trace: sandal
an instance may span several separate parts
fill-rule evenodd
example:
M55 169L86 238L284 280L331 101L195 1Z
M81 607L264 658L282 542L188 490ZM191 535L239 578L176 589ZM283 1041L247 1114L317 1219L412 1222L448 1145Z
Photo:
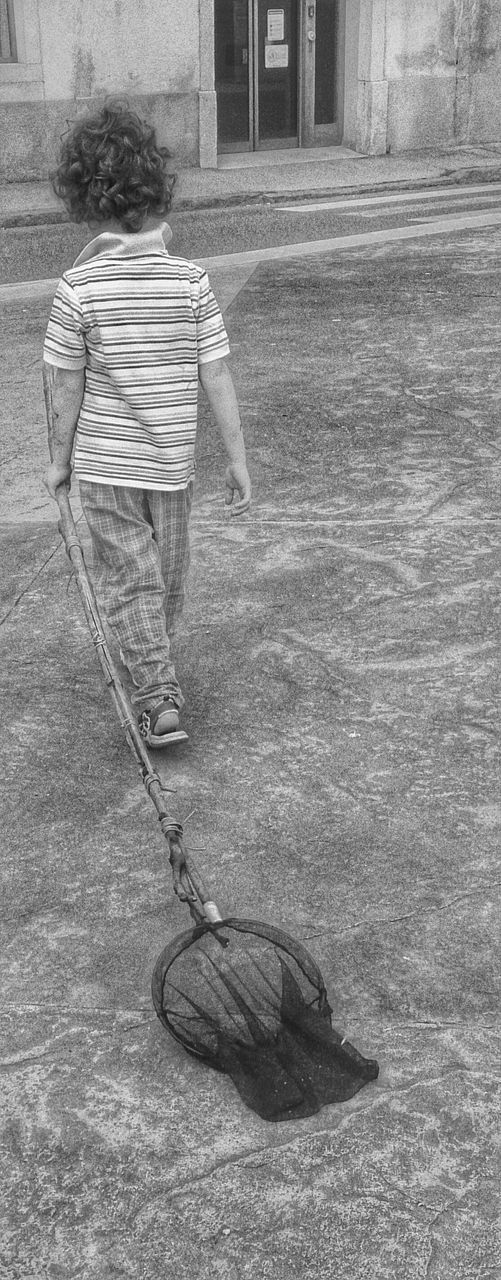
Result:
M147 745L154 748L160 748L167 744L171 735L177 732L179 727L179 711L172 700L165 698L150 708L144 710L138 719L139 730Z

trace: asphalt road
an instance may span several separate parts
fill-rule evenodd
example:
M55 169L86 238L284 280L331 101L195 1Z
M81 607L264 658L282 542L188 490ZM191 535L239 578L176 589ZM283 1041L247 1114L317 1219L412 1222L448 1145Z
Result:
M300 1121L270 1126L244 1107L230 1081L193 1060L165 1036L150 1003L150 974L160 951L189 921L172 894L165 844L103 685L56 529L56 512L40 480L48 456L39 364L52 284L0 289L3 343L0 496L2 577L0 793L4 814L0 1015L3 1035L4 1151L0 1256L6 1280L193 1279L370 1280L477 1280L497 1273L493 1225L498 1211L499 1045L494 938L499 922L498 573L499 378L501 225L475 226L474 218L499 215L490 190L433 198L338 202L335 210L261 208L179 215L174 248L197 256L262 247L264 232L282 244L353 234L352 245L239 265L224 257L210 270L218 291L231 278L227 322L254 486L253 512L240 522L222 517L222 450L202 396L189 589L175 661L185 689L188 744L158 767L186 830L187 844L223 911L278 924L310 950L324 974L337 1028L380 1065L380 1079L351 1101ZM66 227L51 263L45 229L21 233L19 271L46 278L61 271L73 229ZM359 240L392 224L392 241ZM409 226L434 233L402 239Z
M404 227L463 217L467 227L470 219L480 215L501 217L501 183L479 186L436 188L413 192L322 200L273 202L207 209L173 211L168 218L173 232L171 252L179 256L198 259L302 242L327 240L340 236L364 234L386 228ZM63 224L16 228L3 228L0 232L0 280L4 283L59 277L73 261L89 238L87 227Z

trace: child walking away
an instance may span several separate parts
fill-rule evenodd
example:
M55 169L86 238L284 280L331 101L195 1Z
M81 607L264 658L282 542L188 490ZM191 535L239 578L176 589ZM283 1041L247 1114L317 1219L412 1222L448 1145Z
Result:
M45 484L53 498L59 485L71 483L73 449L82 505L91 536L97 590L134 685L133 699L141 732L150 747L164 747L179 728L179 714L184 702L172 660L171 637L182 607L189 559L188 527L193 487L198 379L206 393L227 453L225 501L235 516L249 509L251 491L236 395L226 359L230 349L222 317L203 268L167 253L171 232L163 217L171 206L173 179L167 174L168 150L158 145L154 131L123 103L109 99L97 113L78 120L64 140L54 185L74 220L87 222L94 237L58 283L44 344L44 382L49 414L49 464Z

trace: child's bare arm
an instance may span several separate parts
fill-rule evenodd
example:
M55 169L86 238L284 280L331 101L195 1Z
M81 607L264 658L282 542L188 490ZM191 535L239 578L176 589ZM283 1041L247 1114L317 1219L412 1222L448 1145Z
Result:
M71 458L75 433L84 392L85 370L72 371L56 367L43 361L43 377L44 393L47 413L49 453L51 461L46 474L45 484L51 496L55 499L57 487L71 478Z
M199 376L202 387L206 393L228 456L228 465L225 476L226 490L225 499L226 505L232 505L232 513L237 515L248 509L251 497L251 483L246 464L245 447L236 395L230 371L224 358L201 364L199 368ZM233 502L235 491L238 495L238 500Z

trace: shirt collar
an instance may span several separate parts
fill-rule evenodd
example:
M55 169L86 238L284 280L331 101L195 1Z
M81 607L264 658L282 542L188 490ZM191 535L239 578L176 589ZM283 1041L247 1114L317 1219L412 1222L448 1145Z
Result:
M104 255L111 255L121 257L135 256L155 253L163 255L166 251L166 247L172 238L172 232L168 224L164 222L136 233L118 232L104 232L93 239L86 245L73 264L74 268L96 257Z

